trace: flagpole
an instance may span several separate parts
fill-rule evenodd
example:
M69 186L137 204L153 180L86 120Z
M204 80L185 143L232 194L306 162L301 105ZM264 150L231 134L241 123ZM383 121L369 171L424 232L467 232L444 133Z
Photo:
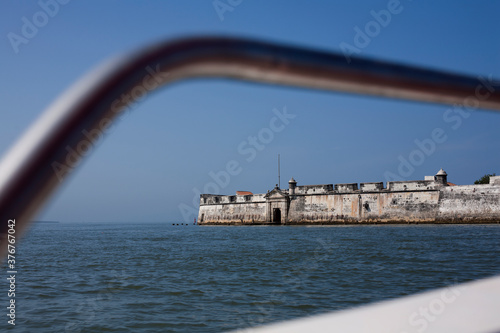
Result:
M278 188L281 188L280 183L280 154L278 154Z

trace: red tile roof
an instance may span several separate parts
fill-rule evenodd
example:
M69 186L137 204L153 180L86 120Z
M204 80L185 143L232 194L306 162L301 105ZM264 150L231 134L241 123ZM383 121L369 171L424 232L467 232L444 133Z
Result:
M253 195L253 193L248 191L236 191L236 194L239 195Z

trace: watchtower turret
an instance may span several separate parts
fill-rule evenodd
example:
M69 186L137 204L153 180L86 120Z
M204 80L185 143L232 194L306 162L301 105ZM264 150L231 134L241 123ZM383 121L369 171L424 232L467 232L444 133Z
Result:
M435 176L436 181L441 184L443 185L447 185L447 173L441 168Z
M295 190L297 183L294 179L293 176L288 183L289 183L289 193L290 195L294 195L295 194Z

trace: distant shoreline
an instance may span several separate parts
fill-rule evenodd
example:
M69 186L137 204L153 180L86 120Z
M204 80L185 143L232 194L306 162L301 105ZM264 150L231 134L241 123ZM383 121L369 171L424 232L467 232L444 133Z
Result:
M451 221L389 221L385 222L379 221L364 221L360 222L354 221L346 221L316 222L298 222L279 224L281 223L268 223L262 222L258 223L224 222L220 223L208 222L198 223L198 225L203 226L268 226L325 226L332 225L330 226L353 225L363 226L374 225L461 225L500 224L500 220L487 220L465 221L461 220L455 221Z

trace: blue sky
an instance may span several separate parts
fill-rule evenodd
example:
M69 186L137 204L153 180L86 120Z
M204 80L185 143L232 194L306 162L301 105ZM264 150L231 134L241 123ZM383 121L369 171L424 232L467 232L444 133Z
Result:
M434 174L442 167L449 173L449 181L459 184L470 184L486 173L499 173L500 115L489 111L458 112L450 107L353 95L211 79L181 82L155 93L120 120L108 136L63 186L38 218L63 221L160 222L191 220L197 208L193 201L199 191L215 188L226 195L242 189L262 194L277 183L276 158L281 153L282 188L293 175L299 185L333 183L385 181L395 175L403 179L419 179ZM356 46L360 56L485 77L500 78L500 45L497 41L500 2L436 1L307 1L221 0L217 11L212 0L126 1L41 0L37 1L4 1L0 15L0 74L0 153L4 153L45 108L70 85L92 68L113 56L161 40L196 35L219 35L242 36L342 53L342 44ZM361 44L356 31L375 25L375 17L392 6L397 9ZM429 144L435 129L441 129L445 139ZM236 173L224 177L228 164L237 163ZM288 116L284 122L272 119L285 112ZM250 137L256 137L258 149L253 148Z

